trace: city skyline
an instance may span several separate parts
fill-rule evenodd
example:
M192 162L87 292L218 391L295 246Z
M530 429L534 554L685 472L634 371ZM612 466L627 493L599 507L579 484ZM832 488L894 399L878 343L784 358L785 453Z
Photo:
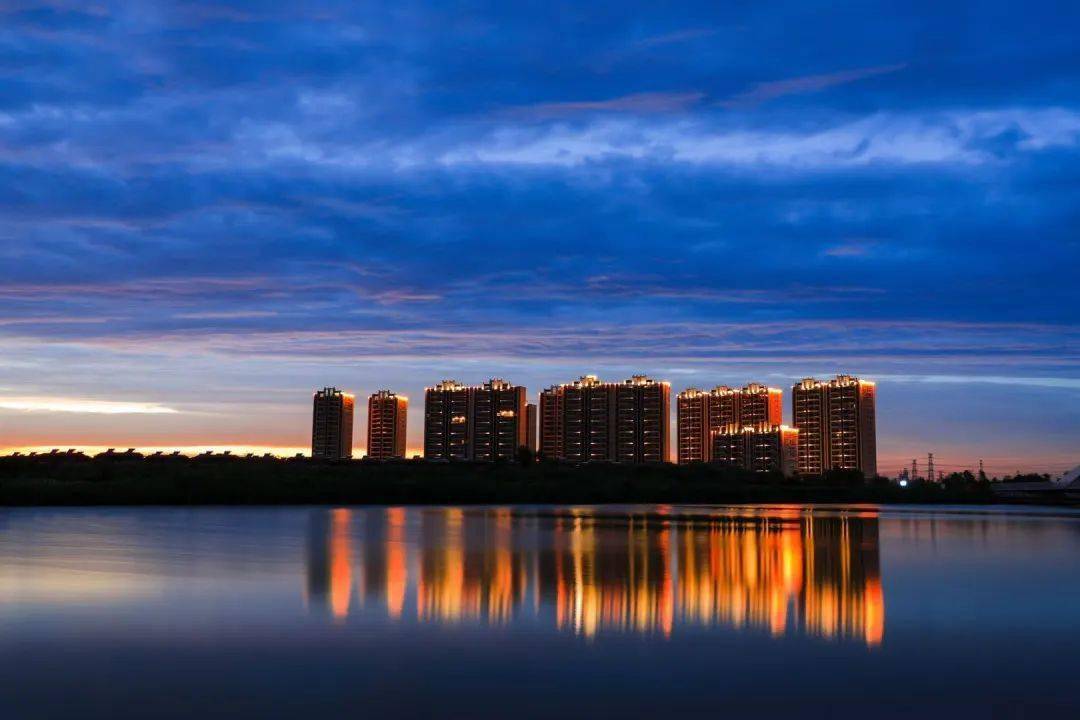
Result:
M1080 64L1073 49L1080 8L1055 4L905 4L842 3L829 14L804 5L599 3L558 12L513 4L468 9L327 0L315 12L299 3L51 2L0 4L11 73L0 82L0 453L28 447L308 448L305 397L329 383L365 397L386 386L417 400L425 378L510 378L533 390L586 373L617 379L644 372L679 389L756 381L785 388L802 378L848 372L880 381L879 469L890 474L933 451L946 470L984 464L992 474L1061 471L1076 464L1080 430L1080 295L1067 270L1080 264L1076 194L1080 148ZM410 455L419 449L421 413L409 417Z
M472 385L449 379L424 387L420 394L425 400L419 411L409 416L407 395L381 387L367 395L358 412L353 411L356 398L365 396L332 385L313 392L317 413L320 397L335 393L346 406L348 443L342 436L341 445L349 449L342 457L366 458L370 440L372 403L379 400L390 400L403 410L399 415L407 418L403 458L426 458L425 429L428 393L437 390L461 391L462 399L477 391L504 388L521 399L520 422L515 416L515 437L524 434L524 445L544 454L544 398L558 388L578 388L593 385L610 393L622 385L644 384L666 386L665 403L669 403L666 419L666 462L678 463L680 456L680 404L686 396L698 395L715 399L701 410L713 416L707 454L712 461L716 431L736 433L752 429L765 433L779 433L773 443L789 433L799 434L793 406L797 389L811 387L825 389L852 381L857 387L870 386L870 434L872 446L880 447L882 443L875 427L880 423L875 406L877 383L842 373L821 380L803 376L784 389L766 385L754 380L732 386L720 384L707 391L691 386L676 391L667 380L654 381L645 374L637 373L625 381L611 382L600 380L593 374L583 375L577 380L535 390L495 377ZM95 445L60 443L0 449L0 454L74 449L92 452L129 448L145 452L167 452L179 450L187 454L210 452L230 452L238 454L313 455L318 421L308 405L306 443L293 445L243 444L146 445L127 442ZM961 464L938 451L930 450L938 459L937 468L946 473L963 470L978 471L981 461L988 476L1003 476L1037 469L1023 467L1011 468L988 452ZM869 467L876 467L877 474L894 477L908 470L913 458L921 467L926 459L926 451L890 456L882 463L880 452ZM1048 465L1045 472L1060 474L1069 457L1064 455L1061 463ZM800 456L797 466L806 474L808 468ZM808 443L804 438L798 447L804 453ZM528 435L528 427L535 427L534 438ZM401 420L395 420L395 431L401 428ZM727 403L717 402L720 395ZM811 443L821 442L815 436ZM402 442L395 436L393 442Z
M837 717L1080 717L1075 681L1080 593L1080 286L1080 2L991 0L746 0L482 2L457 0L0 0L0 617L5 718L391 717L546 718Z

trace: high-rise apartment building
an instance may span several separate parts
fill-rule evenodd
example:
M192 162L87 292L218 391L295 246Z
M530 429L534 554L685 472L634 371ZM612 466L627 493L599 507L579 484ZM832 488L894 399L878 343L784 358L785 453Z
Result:
M720 433L735 433L745 428L768 429L782 425L782 390L753 383L737 390L726 386L718 386L707 393L694 388L681 392L677 399L677 439L678 459L680 463L712 460L713 440Z
M746 468L746 443L741 430L726 428L712 437L713 448L713 462L731 467Z
M319 459L346 459L352 457L352 441L354 402L354 396L332 387L327 387L314 393L313 402L312 443L312 457Z
M515 386L501 379L493 379L483 385L472 389L473 403L471 434L472 460L486 462L501 460L510 461L516 459L519 448L527 446L527 408L526 389L521 386Z
M563 455L562 416L562 402L563 394L559 390L559 386L552 386L540 392L538 409L539 419L539 436L538 449L541 459L551 460L562 459Z
M867 477L876 476L876 388L874 383L845 375L840 375L827 382L821 382L812 378L804 379L793 387L792 403L794 426L800 430L797 468L800 474L819 475L832 469L858 469Z
M425 389L424 454L425 459L470 460L469 417L472 405L472 390L454 380L445 380L435 386Z
M796 472L797 452L799 440L799 430L784 426L769 427L745 427L739 430L725 429L713 437L713 460L717 462L755 472L779 472L786 476L791 476Z
M573 462L614 461L614 384L602 382L595 375L586 375L573 382L551 387L541 393L540 402L541 453L547 458Z
M828 382L829 462L834 469L858 469L867 477L876 477L876 387L874 383L842 375Z
M404 458L406 451L406 438L408 399L387 390L381 390L369 396L368 403L367 449L367 458L382 459Z
M726 386L717 386L710 391L708 400L709 404L709 426L711 435L718 433L724 429L740 429L740 391Z
M450 379L425 390L424 454L426 459L438 459L489 462L497 460L514 460L519 448L527 445L526 389L499 379L493 379L481 386L464 386Z
M595 375L587 375L562 387L562 430L560 459L574 462L615 461L615 441L614 437L615 409L614 384L602 382Z
M669 458L670 400L670 387L668 383L654 381L643 375L636 375L617 386L616 395L616 461L627 463L650 463L667 462Z
M739 392L738 405L738 424L740 428L770 428L782 424L782 391L777 388L772 388L756 383L751 383L742 388Z
M827 422L827 401L826 384L812 378L806 378L792 387L793 424L800 431L800 441L797 453L797 470L800 475L819 476L829 468L827 446L828 431Z
M538 409L536 404L528 403L526 406L526 447L535 455L538 450Z
M710 393L694 388L689 388L679 393L677 397L677 462L681 464L710 461L712 457L712 438L713 434L710 430Z
M668 460L670 417L670 387L667 383L654 381L644 376L636 376L622 383L608 383L588 374L571 383L551 387L540 394L540 452L545 458L576 462L593 462L602 461L631 463L664 462Z

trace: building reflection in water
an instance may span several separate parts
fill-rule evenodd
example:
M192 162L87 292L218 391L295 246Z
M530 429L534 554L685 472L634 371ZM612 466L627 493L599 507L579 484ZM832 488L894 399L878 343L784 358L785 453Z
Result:
M306 601L309 608L318 607L328 610L334 619L340 621L347 617L349 611L353 584L350 530L352 511L344 509L335 509L328 511L314 511L309 518L307 545L307 572Z
M879 559L878 520L873 514L818 516L799 510L739 511L692 517L661 512L595 515L587 511L544 513L503 509L392 509L314 511L308 524L307 605L327 609L334 619L344 619L351 611L384 612L388 618L438 623L477 622L500 624L526 617L549 623L558 629L590 637L607 630L670 635L685 627L717 626L763 630L775 636L798 634L830 639L855 638L875 647L883 640L884 608Z

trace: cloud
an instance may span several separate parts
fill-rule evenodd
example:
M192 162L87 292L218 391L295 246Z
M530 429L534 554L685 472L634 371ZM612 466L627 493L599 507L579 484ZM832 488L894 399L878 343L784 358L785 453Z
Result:
M137 414L175 414L179 411L169 407L153 403L121 401L108 401L53 397L0 397L0 409L5 410L21 411L116 415Z
M733 108L755 105L785 96L818 92L822 90L868 78L897 72L907 67L906 63L862 68L831 73L798 77L759 83L747 90L717 104L724 107Z
M829 246L822 251L823 255L828 257L843 258L854 258L865 257L871 254L874 248L879 245L878 241L863 239L852 239L836 245Z
M243 310L229 311L208 311L175 313L173 317L180 319L207 320L223 320L242 319L265 318L274 317L279 314L274 311L249 311Z
M443 297L440 293L411 291L406 289L389 289L372 293L368 296L377 303L384 305L393 305L405 303L426 303L441 301Z
M649 92L632 94L604 100L548 102L509 108L504 113L518 118L539 119L546 119L583 113L610 113L649 114L677 112L686 110L697 104L706 96L702 92Z
M540 129L507 126L449 148L437 157L443 167L501 165L572 167L631 161L662 165L681 164L754 170L782 169L807 171L884 166L925 165L973 166L1001 162L1002 155L980 146L1008 129L1020 129L1023 138L1011 149L1011 154L1042 150L1053 147L1076 147L1080 139L1080 112L1054 108L1021 108L987 112L954 112L920 115L881 113L863 118L806 129L724 127L689 121L650 123L626 120L600 120L582 127L560 124ZM421 154L414 151L399 154L399 163L413 164ZM339 163L353 154L337 155Z
M926 36L956 38L953 15L855 4L840 17L805 12L795 4L692 4L675 8L637 0L587 4L557 22L522 3L489 4L467 11L344 2L262 4L229 0L196 3L0 2L8 74L0 73L0 361L10 395L160 398L185 413L157 416L155 425L189 425L192 443L223 435L205 425L188 396L231 397L229 389L251 382L249 398L350 377L410 381L408 366L430 379L445 364L481 377L492 367L559 368L553 379L622 357L627 367L711 368L728 362L749 379L762 368L868 368L897 375L1068 377L1080 368L1076 288L1061 273L1080 262L1073 228L1080 227L1080 109L1075 34L1080 8L1026 6L967 28L950 52L922 52L908 67L912 11ZM953 393L928 433L956 431L943 416L1007 393L1038 427L1018 430L1012 406L996 437L1023 441L1076 429L1075 411L1061 410L1053 422L1022 388L897 384L907 395ZM19 417L41 437L68 422L72 439L101 426L142 432L142 419L44 414ZM303 423L280 419L276 410L259 416L285 445L303 444ZM220 408L226 433L251 416Z
M716 28L702 27L703 28L690 28L657 35L650 36L636 42L635 46L641 48L647 48L680 43L712 36L716 35L718 31Z
M557 282L516 283L507 289L507 294L549 300L578 298L586 296L609 300L642 298L652 300L693 300L712 303L755 304L774 304L849 301L854 298L866 298L881 294L883 289L857 286L838 286L832 287L797 285L786 287L754 288L720 288L705 284L695 279L666 276L621 274L617 275L594 275L573 283Z
M93 297L139 299L179 299L202 298L215 295L262 295L280 292L280 278L250 277L229 278L208 277L153 278L128 281L69 283L13 283L0 286L0 298L31 300L65 299L75 297Z
M972 375L940 375L878 374L874 379L905 383L954 384L983 384L1073 390L1080 390L1080 378L1074 377L1043 377Z
M1080 335L1079 327L1045 324L870 320L853 317L813 320L719 322L701 320L625 321L616 325L600 320L580 320L571 324L487 322L451 319L433 322L429 313L426 321L380 327L284 328L130 329L107 334L66 338L68 346L125 353L152 353L160 356L221 355L251 359L307 359L356 361L361 359L393 361L450 358L483 361L573 359L582 361L626 359L709 362L717 361L766 362L814 361L959 363L1004 365L1011 362L1030 365L1052 363L1062 367L1077 367L1080 360L1075 351Z
M59 316L55 315L27 315L16 317L0 317L0 326L57 325L70 325L101 324L110 322L120 319L116 317L92 317L76 315Z

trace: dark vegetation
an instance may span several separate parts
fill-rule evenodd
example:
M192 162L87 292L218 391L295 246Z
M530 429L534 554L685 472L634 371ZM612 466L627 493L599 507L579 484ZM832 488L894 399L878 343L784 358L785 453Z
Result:
M882 478L867 480L859 472L834 472L820 478L788 478L711 465L664 465L630 466L595 464L584 466L538 461L525 451L514 464L439 463L420 461L377 462L362 460L326 462L304 458L244 457L217 454L193 457L110 452L93 457L74 452L0 457L0 505L274 504L577 503L683 502L687 503L790 502L983 503L994 501L989 483L958 475L940 485L917 483L904 489Z

